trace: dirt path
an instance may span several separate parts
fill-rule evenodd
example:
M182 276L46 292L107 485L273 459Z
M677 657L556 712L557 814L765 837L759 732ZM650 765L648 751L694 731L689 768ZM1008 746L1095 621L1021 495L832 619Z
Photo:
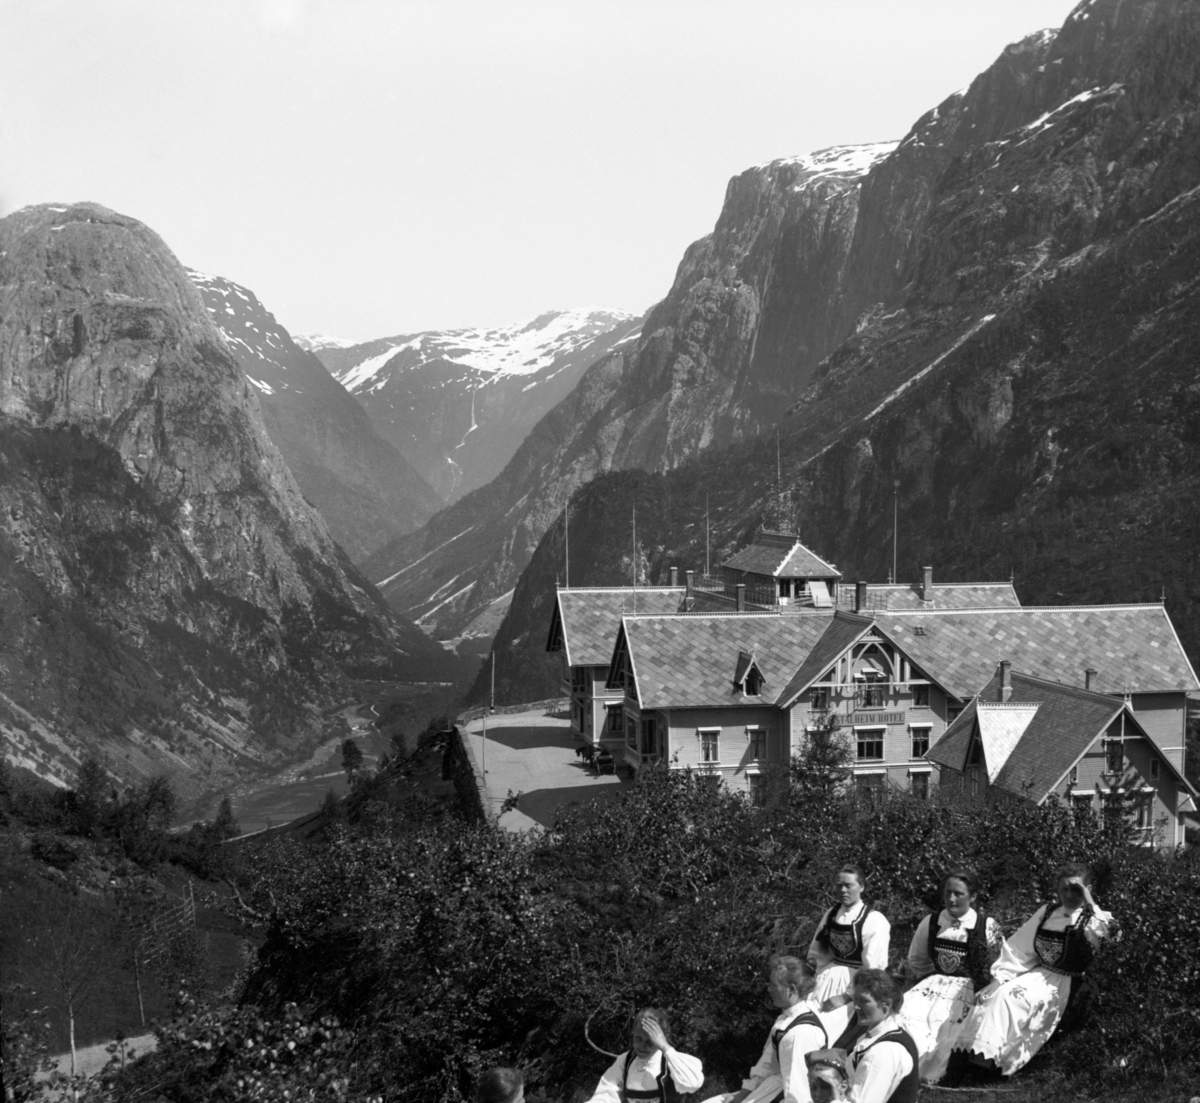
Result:
M107 1048L113 1042L103 1042L76 1050L76 1070L79 1075L88 1076L94 1075L104 1067L110 1058ZM156 1048L157 1040L154 1034L147 1034L126 1039L125 1044L126 1061L152 1051ZM71 1056L69 1052L53 1056L58 1071L69 1076L71 1069Z

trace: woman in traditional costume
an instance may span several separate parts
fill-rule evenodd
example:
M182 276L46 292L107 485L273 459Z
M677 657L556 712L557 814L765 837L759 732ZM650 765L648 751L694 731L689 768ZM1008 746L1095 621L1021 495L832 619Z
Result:
M976 994L975 1005L961 1029L954 1045L955 1057L961 1051L972 1065L1009 1076L1022 1067L1039 1051L1060 1024L1100 943L1114 931L1114 916L1097 906L1090 891L1091 873L1085 865L1074 864L1061 869L1056 876L1056 898L1039 907L1029 920L1003 945L999 958L991 968L992 982Z
M956 869L949 872L942 882L943 909L922 919L910 943L907 960L909 975L918 981L905 995L899 1020L918 1045L920 1080L936 1084L943 1076L957 1035L975 1002L975 993L991 983L990 967L999 954L1003 939L998 923L975 909L978 881L971 871Z
M848 1031L837 1041L835 1048L847 1051L847 1068L850 1078L848 1097L856 1103L916 1103L920 1085L916 1043L897 1019L905 1001L902 987L892 975L881 969L864 968L854 976L852 991L855 1014Z
M635 1103L639 1101L670 1103L679 1094L694 1092L702 1086L704 1078L701 1060L674 1049L669 1039L670 1026L667 1014L662 1008L647 1007L638 1012L634 1019L631 1035L631 1048L617 1057L601 1078L588 1103Z
M866 878L859 866L848 864L839 869L834 889L839 901L825 913L810 944L808 955L817 975L814 997L825 1011L849 1004L851 984L859 968L886 969L889 949L890 925L887 919L862 899Z

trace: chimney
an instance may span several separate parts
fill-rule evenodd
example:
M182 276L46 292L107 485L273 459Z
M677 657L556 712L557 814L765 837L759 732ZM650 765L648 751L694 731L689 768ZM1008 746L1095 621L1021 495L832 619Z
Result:
M867 582L859 580L855 583L854 612L862 613L865 609L867 601Z
M669 585L672 587L678 587L678 566L671 566L669 569Z
M746 610L746 583L738 583L736 587L736 593L737 611L741 612Z
M931 601L933 597L933 570L932 566L924 566L921 587L921 601Z
M1085 670L1085 689L1089 690L1093 690L1095 681L1098 676L1098 671L1093 668L1089 668Z
M1010 700L1012 695L1011 672L1011 660L1002 660L999 665L1000 683L997 700L1001 702L1006 702Z
M695 571L692 569L688 569L685 573L685 580L686 590L689 596L692 591Z

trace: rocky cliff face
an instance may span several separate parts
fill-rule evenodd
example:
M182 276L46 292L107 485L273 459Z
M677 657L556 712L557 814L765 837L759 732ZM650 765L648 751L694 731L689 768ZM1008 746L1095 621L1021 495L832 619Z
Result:
M83 750L96 750L120 778L170 768L186 788L198 789L291 752L313 733L314 710L344 689L347 676L431 677L441 658L421 633L394 620L334 542L321 518L304 499L263 425L254 391L180 265L156 234L134 220L90 204L26 208L0 221L0 722L7 755L46 776L67 779Z
M367 412L374 426L437 490L442 502L451 502L489 482L504 467L536 422L569 393L587 367L614 347L636 335L640 320L622 312L594 309L548 312L527 323L490 330L435 331L389 338L347 348L314 342L317 355Z
M381 550L363 566L395 609L444 639L466 636L486 647L534 547L574 490L605 470L631 468L667 470L703 452L754 436L798 396L817 364L852 329L859 308L845 287L862 180L895 144L838 148L805 157L778 160L746 171L731 181L714 232L688 248L667 298L649 313L640 335L590 367L572 394L538 424L494 483L438 515L425 528Z
M1200 393L1195 356L1200 333L1200 11L1181 0L1087 0L1057 32L1041 33L1011 47L966 90L930 111L864 181L842 287L852 332L815 368L779 429L786 501L777 501L774 441L744 442L657 478L609 475L588 487L572 506L572 582L604 582L630 565L591 558L609 530L627 531L628 499L643 497L645 554L660 579L669 563L703 565L703 496L712 502L717 560L764 520L798 524L803 537L853 575L881 579L891 567L893 483L899 481L901 577L914 577L925 562L947 580L1010 576L1025 602L1165 600L1193 657L1200 654L1194 611L1200 603L1200 576L1194 551L1200 502ZM552 528L518 586L498 639L498 681L515 697L542 695L555 678L538 656L562 554L559 528Z
M224 278L190 272L213 321L256 390L266 429L307 499L317 507L335 539L357 563L392 539L417 528L435 512L440 503L433 490L401 455L375 432L365 411L328 372L314 354L299 347L252 292Z

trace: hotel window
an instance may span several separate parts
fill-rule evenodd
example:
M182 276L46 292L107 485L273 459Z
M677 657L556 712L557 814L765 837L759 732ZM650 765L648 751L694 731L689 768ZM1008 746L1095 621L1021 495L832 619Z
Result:
M884 736L886 728L872 728L868 729L856 728L857 758L861 760L878 759L883 759Z
M1110 774L1119 774L1123 772L1125 764L1123 741L1119 739L1106 740L1105 750L1106 772Z
M625 731L625 742L630 749L637 750L637 720L632 716L626 714L624 721Z
M1089 791L1087 792L1077 792L1071 794L1071 806L1077 812L1082 813L1086 811L1090 813L1093 807L1093 793Z
M912 685L912 707L919 708L929 707L929 685Z
M980 785L979 768L973 767L969 770L970 792L972 797L978 797Z
M719 743L720 729L701 729L699 733L701 746L701 762L705 764L719 764Z
M910 727L911 745L911 758L916 759L922 758L929 751L931 727L914 725Z
M963 706L957 705L947 705L947 724L953 723L963 711Z
M813 687L810 691L809 701L811 711L823 711L829 709L829 697L830 691L828 687Z
M622 734L624 727L624 715L622 706L618 705L606 705L606 715L605 734L614 736Z
M876 774L856 775L855 784L858 795L872 803L876 803L883 794L885 779L883 773Z
M1078 766L1073 766L1069 771L1067 777L1067 784L1070 786L1075 786L1078 782Z
M755 805L762 805L764 795L762 775L755 773L749 773L747 777L749 788L750 801Z
M764 728L747 728L747 734L751 757L755 761L762 762L767 760L767 734Z
M588 668L576 666L572 668L572 689L579 692L587 691L590 684L590 674Z
M779 579L778 585L779 587L779 596L782 598L790 598L791 594L791 579Z
M1158 759L1152 759L1149 766L1149 780L1158 780L1160 776L1160 764Z
M929 781L930 775L927 773L910 774L910 792L915 798L923 800L928 800L929 794Z

